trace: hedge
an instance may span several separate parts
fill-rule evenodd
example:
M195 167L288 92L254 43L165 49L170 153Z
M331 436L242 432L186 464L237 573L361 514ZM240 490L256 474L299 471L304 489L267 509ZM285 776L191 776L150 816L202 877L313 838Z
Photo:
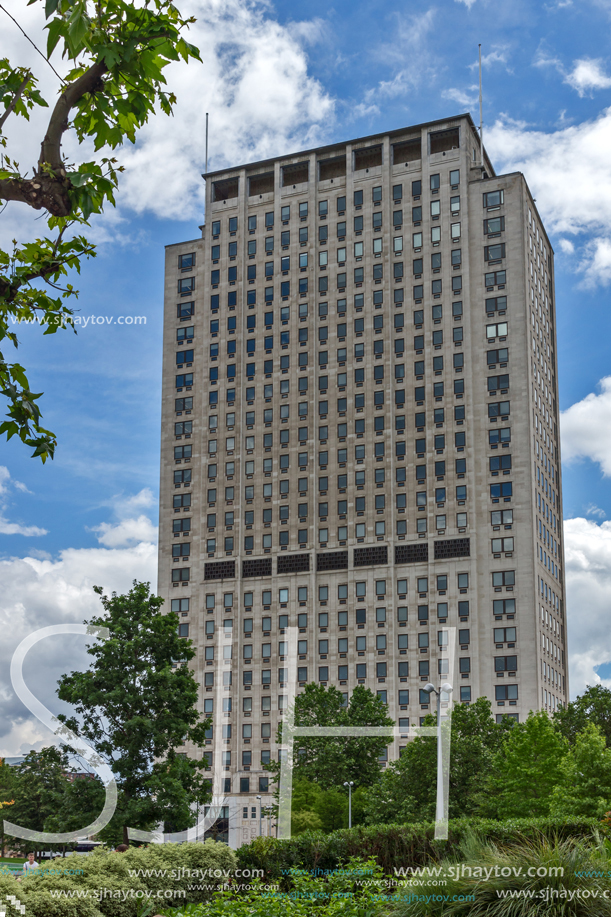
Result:
M466 818L449 821L448 841L436 841L434 837L435 823L418 823L399 825L362 826L337 831L326 835L321 832L306 832L290 839L258 838L237 850L239 867L263 869L268 880L285 878L285 884L290 883L289 871L293 868L303 870L334 869L351 857L367 858L374 857L386 874L392 874L395 866L416 867L454 855L467 835L475 833L497 844L515 843L524 838L533 838L543 835L550 838L589 837L600 825L600 820L585 818L545 818L497 820Z
M26 917L135 917L147 906L148 913L154 914L172 904L193 904L208 901L213 892L205 887L226 880L204 877L203 872L219 870L230 877L237 867L235 853L224 844L209 840L205 843L168 844L134 848L120 854L101 847L88 856L74 854L46 863L20 881L0 875L0 901L8 917L16 916L18 912L7 903L7 897L14 896L25 906ZM129 872L143 870L158 874L134 876Z

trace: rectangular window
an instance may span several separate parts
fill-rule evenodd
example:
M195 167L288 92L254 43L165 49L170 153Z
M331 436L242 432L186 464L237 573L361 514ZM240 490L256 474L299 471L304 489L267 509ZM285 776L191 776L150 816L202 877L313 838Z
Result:
M487 192L483 194L483 204L484 208L498 207L504 203L504 192L501 188L501 190Z
M505 257L505 242L493 245L484 247L484 260L489 262L499 260Z
M484 220L484 234L486 235L499 233L505 229L505 216L501 216Z

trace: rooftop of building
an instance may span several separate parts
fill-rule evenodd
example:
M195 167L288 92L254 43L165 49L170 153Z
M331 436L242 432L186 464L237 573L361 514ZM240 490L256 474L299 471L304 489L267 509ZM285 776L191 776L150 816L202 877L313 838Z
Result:
M204 179L212 178L245 169L254 171L272 165L281 160L290 160L296 157L318 154L331 153L341 154L342 148L348 145L365 144L388 137L392 140L396 138L403 137L410 132L416 133L425 129L436 128L440 130L449 129L461 121L466 121L477 137L479 132L469 112L448 117L406 126L388 131L383 131L362 137L338 141L325 145L278 155L267 159L230 166L217 170L201 173ZM484 156L485 168L491 176L496 174L484 147Z

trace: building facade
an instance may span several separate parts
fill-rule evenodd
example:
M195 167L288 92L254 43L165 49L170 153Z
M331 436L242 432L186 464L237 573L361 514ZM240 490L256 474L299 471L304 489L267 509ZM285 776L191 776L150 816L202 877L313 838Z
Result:
M454 701L468 703L485 694L496 716L526 717L530 709L555 710L568 696L566 646L553 252L523 175L496 175L485 154L482 166L477 131L467 115L206 175L206 222L200 238L166 248L160 514L159 593L180 616L182 634L194 640L202 710L215 716L209 751L217 794L228 797L235 843L259 832L256 796L269 792L264 762L277 758L276 731L286 697L286 628L298 627L297 684L314 681L338 687L347 697L358 683L381 695L398 725L416 724L432 709L422 686L453 678ZM451 670L442 628L456 628L456 666ZM400 737L388 749L390 761L400 754Z

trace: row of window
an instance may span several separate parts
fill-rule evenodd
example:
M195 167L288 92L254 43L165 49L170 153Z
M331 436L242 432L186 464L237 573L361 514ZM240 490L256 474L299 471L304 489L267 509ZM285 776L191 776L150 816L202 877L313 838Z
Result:
M194 326L177 328L177 341L188 344L194 337ZM356 336L362 336L366 330L364 316L353 319L352 330ZM246 334L255 334L257 326L257 314L246 315ZM372 317L371 326L375 332L383 331L384 326L384 314L377 314ZM266 332L274 330L274 312L270 311L263 314L263 322ZM396 331L405 328L405 315L401 311L393 315L393 326ZM341 339L348 335L349 323L340 321L336 326L336 336ZM318 326L317 335L319 342L327 341L329 337L329 325ZM227 317L227 330L230 336L237 330L237 315ZM220 319L211 319L209 327L211 336L216 337L220 332ZM298 328L297 339L301 345L309 340L309 328ZM442 328L433 331L431 341L434 345L443 343ZM452 313L455 320L462 316L462 302L452 303ZM432 309L432 318L437 323L442 317L442 305L434 305ZM280 314L282 325L287 324L290 318L290 307L283 307ZM414 314L414 324L419 325L423 324L423 310L416 310ZM290 331L282 331L280 341L282 345L290 343ZM307 304L299 307L300 317L307 317ZM322 315L327 316L327 303L319 303L319 307L325 307ZM462 327L453 328L453 340L456 341L455 332L462 331ZM495 329L497 325L488 325L487 329ZM507 322L504 326L507 335ZM420 335L423 341L425 335Z
M504 217L484 220L484 235L499 235L504 228ZM491 261L506 257L504 243L498 243L494 246L485 247L484 260ZM318 242L325 245L329 240L329 227L321 224L318 228ZM461 226L460 221L450 224L450 237L453 241L461 238ZM383 251L383 237L372 239L372 255L380 255ZM339 242L346 238L346 221L341 221L336 224L336 235ZM274 252L275 236L269 236L264 239L264 252L268 255ZM357 260L365 256L364 241L356 241L354 245L354 256ZM392 249L395 254L401 253L404 247L403 236L394 236ZM257 240L247 240L247 254L250 260L257 255ZM281 231L280 242L283 250L290 248L290 230ZM238 242L228 242L227 257L234 260L238 255ZM217 244L211 246L211 261L216 264L221 258L221 245ZM298 231L298 240L301 246L309 241L308 227L301 227ZM418 250L423 247L423 233L413 233L412 247ZM435 252L431 257L431 268L435 270L441 268L441 255ZM403 211L394 211L393 216L393 227L400 227L403 222ZM354 217L354 232L360 235L363 230L363 217ZM299 253L299 269L308 268L308 252ZM341 263L347 261L346 248L338 248L336 256L337 263ZM328 263L328 252L319 252L319 267L325 268ZM436 231L432 234L431 242L436 245L441 242L440 227L432 227ZM290 255L281 259L281 271L290 271ZM460 263L460 254L452 253L451 264ZM413 218L418 215L421 220L421 208L414 208L412 214ZM187 256L194 266L194 254ZM265 272L268 276L268 265L266 264ZM269 275L273 275L273 263ZM414 273L420 272L414 266Z
M275 236L266 236L263 241L263 251L259 251L257 239L247 240L247 255L250 260L256 257L257 253L269 256L275 251ZM318 227L318 244L327 245L330 240L329 226L325 224ZM461 221L450 223L449 233L452 243L461 239ZM336 237L338 242L344 242L347 234L347 221L336 222ZM432 245L437 246L442 243L441 226L432 226L430 240ZM280 244L283 251L289 250L291 242L291 230L283 230L280 235ZM422 250L424 237L422 231L412 233L412 248L416 251ZM393 236L392 250L395 255L402 253L404 249L403 235ZM305 226L299 228L297 238L301 248L309 242L309 228ZM237 260L239 250L237 241L227 243L227 257L231 260ZM372 253L375 256L383 253L383 237L372 238ZM212 245L210 252L212 263L217 264L222 255L221 245ZM393 212L393 229L401 231L403 220L403 211ZM364 228L363 217L354 217L353 228L356 236L361 236ZM359 259L365 256L364 241L356 241L354 245L354 257ZM307 259L308 253L299 253L299 268L308 267L308 260L301 261L301 258ZM343 258L337 257L338 261L347 261L345 254ZM328 263L328 259L318 265L323 267ZM382 229L378 224L375 229ZM290 270L288 267L281 270Z
M430 190L436 194L441 188L441 176L438 172L429 176ZM379 185L371 188L371 201L375 206L382 202L383 187ZM356 189L353 193L353 206L358 209L364 205L364 189ZM392 186L392 199L396 202L401 201L403 197L403 183L397 183ZM318 205L318 216L326 219L329 213L329 200L319 200ZM337 214L343 214L346 210L347 196L341 195L335 199ZM298 203L297 208L299 219L306 219L309 214L308 201ZM411 193L414 198L422 195L422 180L413 180L411 184ZM460 182L460 170L452 170L449 175L449 182L452 188L456 189ZM281 206L280 213L281 220L284 224L291 219L291 204ZM267 230L274 226L274 211L264 214L264 225ZM228 232L233 233L238 232L238 217L229 217L228 224ZM249 232L255 232L257 228L257 215L247 217L247 227ZM214 220L211 225L212 235L217 237L221 232L221 220ZM302 165L307 174L307 163Z
M189 461L191 456L191 446L182 447L175 447L175 459ZM398 467L395 471L395 481L402 486L407 480L407 469ZM355 471L355 486L359 489L365 485L366 471ZM337 481L337 485L340 492L344 492L348 486L348 474L340 474ZM319 481L319 493L326 493L329 488L329 476L320 476ZM375 484L382 484L385 480L385 469L376 468L374 472ZM418 439L415 441L418 457L423 456L426 451L426 441ZM307 493L308 487L308 478L298 478L298 493ZM455 443L459 449L463 449L465 445L465 433L455 433ZM434 440L436 449L440 451L445 447L445 436L435 436ZM190 506L190 494L181 494L173 497L184 501L175 505ZM254 485L245 485L245 495L247 500L252 500L255 494ZM289 493L289 481L280 481L279 486L281 495ZM263 484L263 497L272 497L272 484ZM217 478L217 466L208 465L208 478ZM213 503L216 499L216 488L208 491L208 500ZM267 465L272 459L264 459L264 470L272 469L273 465ZM254 473L254 465L249 462L247 474ZM234 491L232 486L229 491ZM500 430L495 432L504 433ZM213 493L214 497L209 496Z
M371 650L375 639L375 650L379 653L385 653L389 646L387 635L379 632L374 638L369 638L369 646ZM517 661L515 657L495 657L495 671L511 670L512 663ZM242 657L249 665L255 656L254 644L242 644ZM367 652L367 636L355 636L353 648L357 653ZM349 638L340 636L337 640L337 653L341 656L349 654ZM421 632L415 636L417 646L420 650L429 648L429 632ZM259 655L265 663L272 657L272 643L261 643ZM325 659L329 653L330 641L326 638L318 640L317 651ZM297 653L301 659L308 655L308 641L300 638L297 642ZM404 633L397 636L397 649L401 652L408 650L408 634ZM283 659L289 653L287 641L279 641L276 653ZM466 647L470 643L469 630L459 630L459 644ZM437 645L444 648L448 646L448 631L439 631ZM398 673L400 677L409 677L409 667L407 662L398 662ZM227 660L234 658L232 645L225 645L222 650L222 659ZM209 661L215 659L215 646L205 646L205 659ZM214 636L214 622L210 621L205 623L207 636ZM184 629L187 625L179 625L181 635L189 634ZM447 616L447 607L445 613L437 615L444 620ZM305 680L299 677L299 681Z
M176 355L176 366L188 366L193 364L193 350L189 351L179 351ZM297 354L297 369L302 370L308 369L309 364L309 351L303 351ZM462 371L464 367L464 353L453 353L452 358L452 366L455 371ZM269 378L278 368L278 364L274 365L274 359L263 361L263 374ZM433 373L441 373L444 369L444 356L433 356ZM365 357L365 342L354 344L354 359L361 360ZM280 356L279 369L288 373L291 366L291 355ZM247 381L254 381L257 363L245 363ZM405 379L405 364L394 364L394 379L399 380ZM414 362L414 375L419 378L425 374L425 360ZM226 364L226 376L228 380L235 380L237 373L237 364ZM373 341L373 352L375 356L382 356L384 352L384 341ZM381 381L385 376L385 365L374 366L374 380ZM219 366L211 366L209 370L209 381L214 383L219 381ZM337 352L340 364L347 362L347 347ZM305 376L299 383L299 393L308 391L308 380ZM365 382L364 367L360 378L356 369L355 381ZM404 339L398 339L394 346L404 348ZM398 356L403 354L403 348L395 351ZM324 357L328 360L330 352L324 351ZM326 367L328 363L318 363L322 367ZM212 399L210 403L217 403L217 399ZM323 387L320 379L318 387ZM253 354L252 349L247 355Z
M274 334L268 334L258 341L268 353L274 348ZM193 362L193 351L180 350L177 354L177 363ZM220 354L220 342L213 341L209 346L209 356L212 361L217 360ZM508 350L489 351L488 363L499 362L503 357L498 356L499 352L506 354L503 359L508 360ZM457 326L452 329L452 339L455 344L463 342L463 326ZM443 345L443 330L434 330L432 334L431 342L436 347ZM318 329L318 342L324 344L329 340L329 329L327 325ZM290 344L290 331L282 331L276 341L284 348ZM226 341L226 354L231 356L237 353L237 341L231 338ZM354 324L356 337L362 336L365 330L364 319L355 319ZM298 342L303 345L310 339L307 327L298 330ZM423 351L425 336L421 334L414 337L414 350ZM403 314L399 313L394 316L395 320L394 324L395 332L404 329ZM394 345L395 353L403 353L405 349L405 338L396 338ZM337 327L337 337L342 341L347 335L347 323L340 323ZM376 332L384 328L383 315L374 317L373 327ZM246 354L254 353L256 348L256 338L246 340ZM373 354L381 354L384 350L383 339L374 342ZM253 321L248 325L247 333L254 334L256 326L256 316L248 316ZM364 356L364 344L355 344L355 356ZM327 363L328 352L321 351L318 358L319 364ZM192 343L193 333L190 338L184 335L177 338L180 343ZM346 348L338 350L337 357L340 361L346 359ZM190 358L180 360L180 355L190 353ZM265 326L266 332L272 330L271 322ZM177 331L182 332L194 330L184 328ZM489 329L497 326L488 326ZM218 327L218 322L213 323Z
M494 644L515 641L515 628L497 628L494 632ZM367 622L367 608L357 608L354 613L354 624L358 629ZM375 607L375 619L377 624L384 627L387 622L387 607ZM255 619L248 617L243 619L243 632L247 639L252 638ZM269 636L272 629L272 617L264 615L259 622L264 636ZM308 628L308 616L307 612L297 614L297 624L301 634ZM318 626L325 632L329 626L329 612L318 612ZM408 619L408 607L398 607L397 612L397 620L400 626L404 626ZM337 622L341 630L346 630L349 620L347 611L338 611ZM207 638L212 638L218 627L213 619L205 621L205 633ZM448 602L439 602L436 607L438 619L446 619L448 615ZM460 629L458 642L461 646L468 645L470 641L470 629ZM226 618L223 622L223 631L225 638L232 638L233 621ZM279 615L278 625L282 634L289 625L289 615ZM418 621L428 620L428 606L418 606ZM408 649L408 636L403 634L398 636L398 649ZM345 653L348 647L347 638L338 638L338 652ZM329 644L327 638L319 643L319 653L327 653ZM286 642L280 642L278 652L282 657L286 652ZM307 644L302 641L298 644L306 649L298 649L298 654L307 653ZM366 649L366 644L361 642L357 646L358 650ZM381 641L375 648L385 649L386 645ZM418 643L418 646L428 646L428 643ZM464 604L461 608L461 614L465 613ZM263 656L268 657L270 653L263 652ZM440 594L446 594L443 589ZM446 645L447 641L439 644ZM321 649L322 645L328 648Z
M185 326L176 330L178 344L192 343L195 335L195 326ZM487 338L508 335L508 323L487 324L486 329ZM352 330L357 337L362 336L367 330L364 317L353 319ZM405 326L405 315L401 311L393 315L393 326L396 332L403 330ZM384 329L384 314L373 315L371 326L376 333ZM348 335L349 325L346 321L336 324L336 335L338 339L343 339ZM274 324L274 312L265 312L263 318L266 332L272 332ZM257 315L247 315L247 334L255 334L257 326ZM231 337L237 329L237 315L227 317L227 332ZM329 325L321 325L318 329L318 342L329 341ZM216 338L220 332L220 319L211 319L209 325L211 337ZM298 328L297 339L301 345L309 340L309 328ZM424 310L416 310L413 314L414 323L418 329L424 323ZM443 329L438 329L432 332L431 343L435 345L443 343ZM454 302L452 306L452 313L455 320L462 318L462 302ZM463 330L462 325L452 328L452 339L455 343L462 339ZM433 305L432 316L434 322L438 323L443 314L441 305ZM290 317L290 307L282 307L281 312L282 325L288 324ZM289 345L291 330L281 332L280 345ZM301 314L307 319L307 304L298 307ZM327 317L327 303L319 303L319 308L324 306L324 316ZM424 346L424 335L419 335L422 341ZM211 356L218 356L218 353L211 352Z
M182 322L194 315L194 302L190 302L177 305L177 316ZM392 292L393 300L395 307L402 307L405 300L405 289L396 287ZM363 310L365 303L365 293L355 293L354 298L354 309L358 312ZM213 314L220 310L220 294L215 293L210 296L210 308ZM375 290L371 293L374 306L383 306L384 290ZM274 301L274 286L264 287L264 298L266 307ZM257 303L257 290L248 290L246 296L248 308L253 308ZM237 305L237 290L227 292L227 303L230 310ZM345 314L347 307L347 299L337 299L337 314L341 316ZM299 303L298 308L300 320L308 317L308 303ZM462 302L453 302L452 307L452 312L455 317L462 315ZM321 317L328 315L328 302L321 302L318 306L318 312ZM290 317L290 306L281 307L281 321L288 321ZM505 272L496 272L492 277L491 283L500 282ZM324 293L328 292L328 285L323 282L329 278L320 278L322 282L319 286L319 292ZM423 319L418 320L415 312L414 317L415 324L422 323Z
M493 614L498 617L504 614L515 615L515 598L493 600ZM185 614L190 612L190 598L171 599L171 612ZM513 628L499 628L494 631L494 639L495 643L513 640ZM441 594L446 592L448 587L448 574L442 574L435 577L437 591ZM219 600L219 605L225 609L234 608L234 593L225 593ZM338 584L337 589L337 600L344 604L348 599L349 591L348 584ZM216 610L217 598L216 594L206 594L205 599L205 608L208 613L212 613ZM245 591L243 595L243 604L246 611L251 611L255 603L253 591ZM367 582L355 584L355 597L359 602L365 599L367 590ZM318 586L318 602L327 603L331 595L328 585ZM408 592L408 579L399 579L396 584L398 597L405 598ZM270 608L272 603L272 590L264 589L261 593L261 603L264 609ZM397 620L400 625L408 621L408 607L402 606L397 608ZM337 614L338 627L348 626L348 610L339 610ZM355 624L366 623L367 610L363 608L355 611ZM429 577L419 577L415 588L420 596L419 586L424 586L423 593L428 593ZM320 612L318 622L320 627L329 627L329 612ZM272 630L272 617L263 616L261 621L263 632ZM375 614L377 622L386 621L386 608L375 608ZM428 620L428 606L418 606L418 620ZM289 627L289 615L285 614L278 617L278 626L282 629ZM233 623L230 619L224 621L223 626L226 634L232 632ZM444 603L438 604L438 617L444 617ZM459 587L468 589L468 574L458 574L466 579L461 581L467 585ZM559 608L559 600L554 592L553 597L554 608ZM502 634L506 635L503 641L499 639ZM552 592L550 588L549 597L552 602ZM460 639L461 644L470 642ZM357 587L360 595L356 594Z
M193 294L195 286L194 278L181 279L179 283L179 293L184 296ZM320 275L318 279L317 289L319 295L327 294L330 288L328 275ZM353 283L358 287L365 282L365 267L355 267L353 271ZM431 283L431 296L440 297L444 289L442 279L433 279ZM296 291L301 297L309 292L309 278L298 278ZM451 290L455 296L462 291L462 275L454 275L451 279ZM348 284L346 271L336 274L336 289L343 292ZM284 301L291 296L291 280L280 282L280 295ZM375 283L383 280L383 264L373 264L372 277ZM395 281L403 281L403 262L396 262L393 266L393 274ZM493 286L501 282L498 277L506 273L498 271L486 277L486 284ZM424 296L424 285L420 284L413 287L413 299L420 302ZM220 284L220 270L212 270L211 275L211 283L214 290ZM265 287L264 296L266 304L274 301L274 287ZM228 272L228 282L233 283L237 282L237 267L229 267ZM212 298L211 309L219 309L218 296ZM256 270L254 265L247 269L253 272L253 281ZM249 304L253 304L257 301L254 295ZM395 303L404 301L395 297ZM265 275L267 279L273 275Z
M492 587L497 588L515 586L515 570L506 570L504 571L496 571L492 573ZM362 599L366 596L367 585L366 581L355 582L355 596L357 600ZM417 593L422 596L428 591L428 577L418 577L417 582ZM386 596L386 580L376 580L375 585L375 593L377 597ZM468 588L468 573L457 574L459 589ZM271 603L271 591L264 590L262 599L269 597L269 601L263 601L263 607ZM279 600L281 605L289 601L289 589L281 589L279 595L286 595L286 601ZM399 595L407 595L407 579L398 581L398 586L405 585L405 592ZM173 570L172 573L181 573L181 570ZM344 598L348 599L347 586ZM338 589L338 596L343 587L341 585ZM543 580L541 580L541 587L543 595ZM233 602L233 593L229 593L225 596L232 596Z
M407 454L407 444L399 441L395 446L395 456L401 462ZM281 471L287 471L290 467L290 455L281 453L278 460L278 466ZM230 480L236 474L236 465L235 460L225 462L225 474ZM297 456L297 462L300 470L305 470L308 464L308 452L300 452ZM207 469L208 480L216 480L218 473L218 465L214 462L208 464ZM274 463L273 458L263 458L263 472L267 475L273 473ZM407 479L407 473L405 468L396 468L396 482L400 485L405 483ZM245 464L245 471L247 478L253 476L255 472L255 460L247 460ZM320 492L326 492L328 488L328 476L320 476L319 481ZM184 494L173 498L184 501L175 505L190 506L190 494ZM379 443L374 448L375 459L382 459L386 453ZM416 440L416 447L423 451L416 454L424 456L426 449L425 440ZM464 434L456 434L459 443L463 443L459 448L464 449ZM511 496L511 487L509 483L502 495ZM322 461L319 467L325 468L327 467ZM505 485L490 485L504 487ZM340 492L342 487L340 482Z
M491 524L501 524L496 519L502 520L503 524L512 522L512 509L491 512ZM174 480L176 484L184 483L188 484L191 480L191 469L183 469L174 473ZM297 480L297 489L300 497L306 498L309 487L309 478L303 477ZM290 479L278 481L278 495L287 498L290 492ZM353 484L359 489L363 489L366 479L366 472L356 471ZM256 495L255 485L246 484L244 494L247 504L253 501ZM348 487L348 474L339 474L337 484L340 493L344 493ZM262 484L262 495L267 501L274 496L272 482ZM386 476L384 469L375 469L374 480L377 485L385 484ZM207 489L207 504L215 504L218 498L217 487ZM235 500L235 486L225 486L224 499L229 502ZM404 484L407 479L407 470L402 468L396 470L397 483ZM319 479L319 492L326 494L329 488L328 476ZM426 467L417 465L417 481L426 478ZM397 507L401 508L405 505L403 501L404 493L397 493L395 497ZM383 508L385 497L378 495L375 499L375 509ZM463 459L456 461L455 468L456 474L462 474L461 468ZM435 462L435 473L445 467L445 462ZM358 512L365 504L359 502L354 504ZM346 501L338 501L338 512L340 506L344 505ZM418 440L418 448L425 449L424 445ZM366 498L356 497L357 502ZM173 496L183 497L191 494ZM180 520L173 520L179 525ZM176 447L180 450L187 447ZM489 465L492 469L492 458Z

